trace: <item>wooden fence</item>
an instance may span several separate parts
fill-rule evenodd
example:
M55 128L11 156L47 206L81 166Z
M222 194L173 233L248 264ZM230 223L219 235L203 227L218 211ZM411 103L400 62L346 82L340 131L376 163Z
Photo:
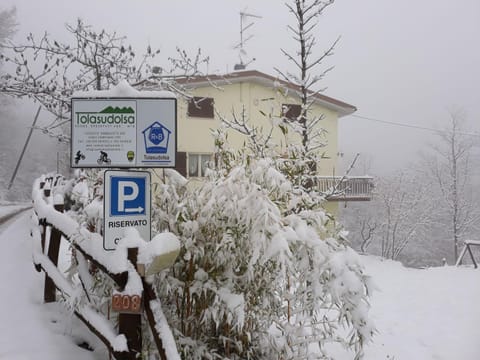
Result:
M131 360L141 358L142 344L142 313L144 311L161 360L180 360L170 329L167 324L158 299L153 288L144 275L144 264L137 264L138 246L121 251L107 252L103 250L103 241L100 235L89 231L64 213L64 196L65 180L60 176L41 177L35 181L33 192L34 209L38 220L39 228L33 230L34 246L33 260L36 270L45 272L44 302L55 302L59 292L74 307L73 312L106 346L116 360ZM115 330L114 325L96 306L90 299L91 267L106 274L113 280L117 287L112 297L112 308L122 311L118 317L118 330ZM68 279L57 267L61 241L67 241L74 250L79 269L78 274L79 282ZM87 301L75 301L78 291L82 291Z
M475 259L474 255L472 251L472 247L477 246L475 247L480 247L480 241L476 240L465 240L464 242L464 246L457 260L456 265L456 266L460 266L462 263L462 261L467 252L469 253L472 262L475 268L478 268L478 265Z

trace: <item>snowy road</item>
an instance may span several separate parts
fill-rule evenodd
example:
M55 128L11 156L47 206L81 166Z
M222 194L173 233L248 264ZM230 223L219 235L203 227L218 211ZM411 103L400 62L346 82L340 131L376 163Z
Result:
M65 317L62 313L62 308L57 304L46 305L42 304L43 290L42 290L44 275L36 272L32 263L31 248L29 233L31 212L26 212L21 215L6 229L0 235L0 243L2 247L0 254L0 281L1 287L0 314L1 323L0 330L0 359L4 360L95 360L94 354L77 346L74 340L76 333L71 322L62 321ZM77 337L77 342L81 341Z
M0 207L0 234L1 234L3 230L7 228L15 219L17 216L31 208L31 205L11 205L9 206L4 206Z

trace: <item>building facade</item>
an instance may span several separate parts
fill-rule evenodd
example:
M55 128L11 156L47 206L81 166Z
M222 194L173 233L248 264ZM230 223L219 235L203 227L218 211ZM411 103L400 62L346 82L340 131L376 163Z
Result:
M301 136L292 130L285 134L277 125L284 120L289 121L297 118L301 113L300 99L298 95L298 86L278 79L258 71L244 70L220 76L210 76L176 80L194 98L178 101L177 121L178 143L177 170L188 178L200 178L204 176L207 162L212 160L214 149L214 140L210 130L220 127L224 118L231 122L247 119L250 127L259 129L264 136L270 135L272 142L276 147L276 152L280 154L286 153L287 144L295 143L301 144ZM342 197L332 196L330 200L369 200L371 193L371 178L341 178L337 167L338 149L338 122L340 118L356 111L355 106L321 94L313 94L314 100L308 114L309 118L321 118L317 126L322 129L321 137L322 147L317 150L324 158L317 164L318 186L324 191L336 186L338 190L343 188ZM228 129L228 144L239 149L245 146L246 137L237 130Z

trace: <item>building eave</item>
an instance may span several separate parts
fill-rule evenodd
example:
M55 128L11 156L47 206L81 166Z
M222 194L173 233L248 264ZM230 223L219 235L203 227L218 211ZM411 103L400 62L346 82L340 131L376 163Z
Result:
M175 81L189 89L200 88L210 86L222 86L244 82L250 82L265 86L263 87L275 88L282 86L292 91L295 96L299 97L300 86L274 77L256 70L245 70L226 74L224 75L211 75L195 77L181 78L177 78ZM347 116L353 113L358 109L355 106L331 97L318 93L314 93L313 96L317 104L331 110L337 112L339 117Z

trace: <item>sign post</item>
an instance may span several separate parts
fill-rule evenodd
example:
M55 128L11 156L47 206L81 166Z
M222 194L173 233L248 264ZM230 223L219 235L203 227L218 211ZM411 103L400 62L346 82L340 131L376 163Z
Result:
M128 171L106 170L104 176L104 250L115 250L120 239L124 237L124 232L126 228L133 227L137 229L141 237L146 241L150 241L151 237L151 204L150 181L150 172L146 171Z
M104 174L104 205L103 247L107 251L114 251L118 246L120 240L125 237L125 230L131 227L136 229L143 240L151 242L151 175L149 171L130 171L129 168L174 168L177 150L177 102L174 94L167 91L136 91L125 80L112 89L78 93L71 100L71 168L124 168L124 170L106 170ZM162 359L166 357L150 306L150 300L155 299L155 295L150 285L142 280L147 295L115 292L112 299L112 309L119 312L119 332L125 335L130 353L141 354L142 344L141 312L143 304ZM138 271L137 265L138 248L128 248L128 259ZM163 258L155 262L152 272L167 261Z

